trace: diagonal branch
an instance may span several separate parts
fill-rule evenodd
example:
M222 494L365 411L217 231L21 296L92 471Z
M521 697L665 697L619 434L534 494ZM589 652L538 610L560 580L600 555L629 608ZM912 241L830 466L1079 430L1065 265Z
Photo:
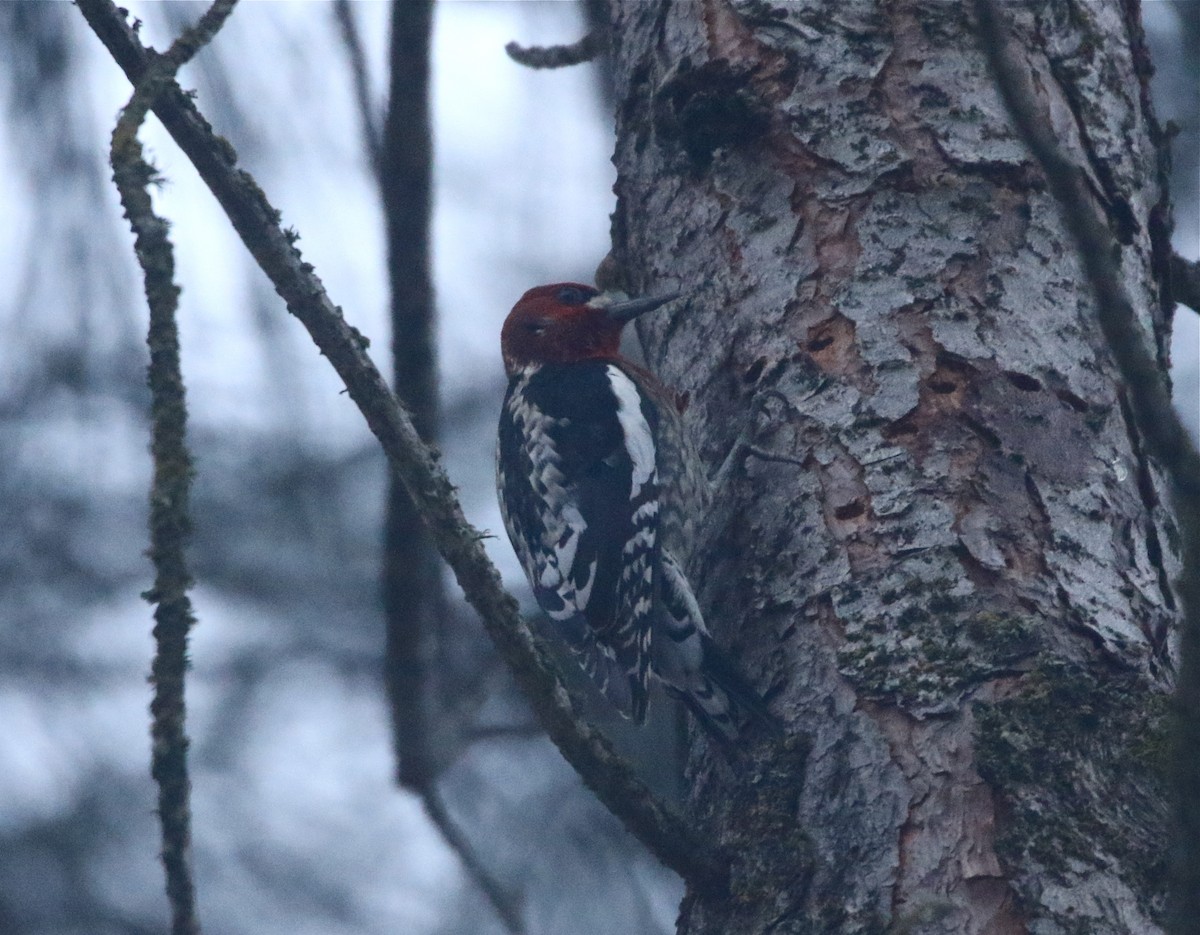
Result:
M578 716L573 702L556 675L553 664L519 614L516 601L502 589L499 575L481 547L482 535L467 522L437 454L420 440L406 411L397 402L367 354L366 341L328 297L312 266L302 259L291 238L279 227L280 217L251 176L236 167L236 153L228 142L217 136L189 98L173 83L152 109L209 186L253 256L338 373L420 511L437 545L551 739L598 797L664 864L697 886L727 887L729 863L647 788L603 736ZM77 0L77 7L133 83L142 79L151 57L111 0Z
M1179 823L1174 900L1174 932L1200 932L1200 759L1195 755L1200 746L1200 459L1174 409L1164 375L1151 352L1114 259L1118 245L1079 168L1068 159L1051 129L1051 122L1039 104L1025 53L1000 19L995 0L975 0L981 38L998 85L1018 131L1042 167L1076 245L1095 301L1101 329L1130 393L1137 425L1149 452L1167 473L1182 541L1183 569L1176 583L1185 610L1181 646L1182 663L1176 692L1177 720L1175 775Z
M236 0L216 0L210 9L145 70L112 133L110 156L114 181L135 238L135 249L143 274L149 310L149 353L148 382L151 392L153 478L150 496L150 556L155 568L154 586L142 595L154 605L156 651L150 674L155 693L151 703L151 773L157 784L164 873L174 935L199 935L191 861L190 781L188 776L185 693L188 633L195 620L187 590L193 584L185 559L185 544L191 530L188 508L192 466L186 443L186 398L180 363L179 339L175 318L180 291L174 282L174 262L167 222L155 215L148 191L157 173L146 160L137 135L152 104L169 85L178 69L209 42L231 12Z

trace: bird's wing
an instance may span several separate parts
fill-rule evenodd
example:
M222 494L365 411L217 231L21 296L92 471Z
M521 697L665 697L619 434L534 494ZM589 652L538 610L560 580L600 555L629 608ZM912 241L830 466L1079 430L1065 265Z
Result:
M636 386L614 365L578 365L560 385L553 369L534 378L523 394L509 394L500 425L499 492L507 530L540 605L578 655L582 666L621 712L639 721L644 718L648 695L650 633L654 602L659 490L652 430L646 418Z

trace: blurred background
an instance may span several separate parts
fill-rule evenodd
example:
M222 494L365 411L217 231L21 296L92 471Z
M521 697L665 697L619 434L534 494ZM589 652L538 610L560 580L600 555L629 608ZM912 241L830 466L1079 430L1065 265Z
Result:
M212 933L488 933L508 930L413 793L399 789L382 667L384 625L378 582L387 481L383 457L330 369L252 262L196 173L152 117L142 136L167 183L155 194L158 211L171 220L182 295L179 317L192 422L195 612L188 690L196 876L201 924ZM9 0L0 14L0 466L0 932L10 935L152 933L168 925L147 756L151 609L138 595L151 584L145 517L149 477L144 296L106 161L110 128L131 89L70 3ZM503 45L573 42L587 31L582 3L442 1L436 5L433 36L434 258L444 462L474 525L498 534L487 546L511 587L530 603L494 504L492 451L503 378L497 338L503 316L526 287L553 280L588 280L607 249L613 183L611 119L597 66L537 72L512 64ZM330 2L246 2L180 79L301 238L299 246L388 373L389 326L384 223L342 28ZM501 669L489 663L485 636L447 578L453 638L472 665L478 732L443 765L438 784L450 815L497 884L521 906L528 933L672 932L681 886L619 827L536 730ZM1191 260L1200 253L1200 2L1148 0L1142 4L1156 63L1157 113L1181 126L1175 145L1176 250ZM371 108L380 118L385 107L390 3L350 3L361 39ZM1195 433L1200 421L1200 315L1179 309L1174 343L1176 402ZM202 12L204 3L124 2L159 49Z

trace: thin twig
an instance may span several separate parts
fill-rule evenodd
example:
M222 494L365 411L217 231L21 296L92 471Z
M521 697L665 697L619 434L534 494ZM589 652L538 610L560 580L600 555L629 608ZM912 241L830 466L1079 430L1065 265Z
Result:
M541 47L537 46L524 47L514 41L507 43L504 50L512 60L527 67L535 69L550 69L571 66L592 61L607 50L607 34L599 30L592 30L576 43Z
M280 217L251 176L235 167L236 154L230 144L217 136L189 98L172 85L152 109L211 189L257 262L338 373L417 505L440 550L551 739L601 801L667 866L698 887L728 887L728 862L711 843L702 841L680 817L644 785L604 736L580 718L550 659L519 614L516 601L503 590L498 573L481 547L482 534L467 522L437 454L421 442L407 413L397 402L365 350L366 339L345 320L279 223ZM76 0L76 6L132 82L140 80L151 58L111 0Z
M473 884L483 895L496 914L507 931L515 935L522 935L526 931L522 914L520 894L503 886L485 863L467 836L452 819L439 790L436 778L430 777L425 783L411 790L420 797L427 815L446 843L457 856L464 871Z
M1171 285L1172 297L1178 302L1200 313L1200 262L1187 260L1178 254L1172 254L1171 261Z
M186 399L180 364L179 341L175 318L180 291L174 282L174 262L167 222L155 215L148 189L157 174L145 158L137 135L152 104L180 67L214 37L232 10L237 0L216 0L207 12L146 69L112 131L110 155L113 177L133 233L149 308L149 354L148 381L152 398L152 451L154 470L150 499L150 556L155 568L155 585L142 595L154 605L156 651L152 665L152 775L157 784L164 872L174 935L199 935L191 864L190 785L187 764L185 689L188 633L195 620L187 591L192 582L186 563L185 544L191 529L188 506L192 466L186 443Z
M364 141L373 173L380 181L382 144L376 112L371 99L369 73L365 55L352 6L349 0L335 0L333 7L341 38L346 50L351 72Z
M1178 710L1175 772L1179 823L1174 900L1174 932L1200 933L1200 758L1195 755L1200 746L1200 459L1174 409L1162 371L1151 352L1114 258L1118 245L1081 172L1066 156L1036 95L1026 53L1000 21L995 0L975 0L982 42L1001 93L1021 136L1040 163L1078 249L1096 305L1099 323L1131 397L1136 424L1151 456L1163 467L1169 480L1175 515L1181 531L1183 569L1175 584L1183 605L1182 660L1175 698Z
M499 883L483 863L450 815L444 801L436 788L432 787L421 794L426 813L449 846L455 851L468 875L477 887L481 889L507 930L513 933L521 933L525 931L518 898Z

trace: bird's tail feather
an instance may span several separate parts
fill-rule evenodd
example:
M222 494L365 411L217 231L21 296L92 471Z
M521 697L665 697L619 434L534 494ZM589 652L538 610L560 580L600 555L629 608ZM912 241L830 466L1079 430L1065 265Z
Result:
M754 687L734 667L725 654L716 645L706 634L703 639L704 657L704 673L713 684L731 700L743 723L750 722L757 723L773 736L781 736L783 732L782 724L768 709L766 702Z
M783 728L778 719L770 713L764 700L742 675L736 670L710 637L703 635L704 665L700 678L686 691L673 691L685 704L705 731L724 747L737 739L748 723L758 723L771 737L783 736Z

